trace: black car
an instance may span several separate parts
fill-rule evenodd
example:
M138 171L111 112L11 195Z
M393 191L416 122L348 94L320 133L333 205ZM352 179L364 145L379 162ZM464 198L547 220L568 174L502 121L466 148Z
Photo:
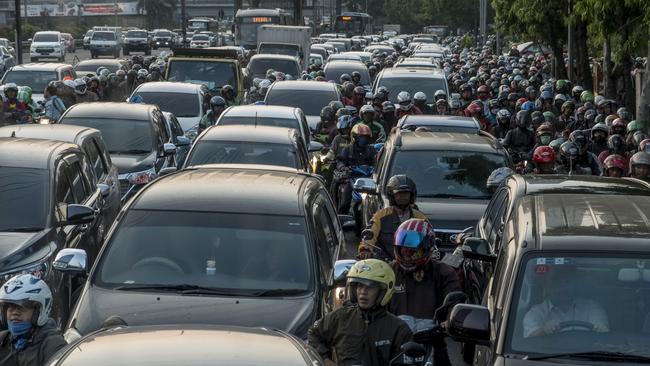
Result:
M650 232L650 197L645 192L641 195L632 187L631 192L616 195L551 192L527 195L518 200L504 226L504 240L498 254L491 253L485 242L466 241L463 252L467 257L496 262L493 276L481 306L465 304L454 306L447 323L450 335L458 340L477 343L474 365L568 365L645 364L649 361L650 337L650 308L647 301L649 293L647 268L650 264L650 247L647 242ZM612 181L615 185L626 186L625 180Z
M99 329L106 317L118 315L129 325L150 325L174 323L210 324L271 327L284 330L304 339L310 326L333 306L335 286L334 270L343 250L343 231L326 188L320 178L283 167L234 165L235 166L188 168L156 180L135 195L123 209L107 237L98 261L88 276L86 284L69 323L66 338L71 339ZM78 251L77 256L83 258L84 252Z
M484 133L437 132L415 131L399 131L390 135L379 154L373 179L365 178L357 180L356 189L367 194L362 204L362 215L364 226L378 210L388 206L388 200L385 189L388 179L394 175L405 174L413 180L417 187L417 204L420 210L427 215L441 241L441 251L446 252L454 248L453 236L470 226L474 226L483 213L490 197L486 187L486 179L494 169L512 164L507 153L492 136Z
M122 50L123 48L123 54L126 56L130 54L130 52L144 52L146 56L151 54L152 46L151 38L146 30L129 30L125 35L123 41Z
M172 32L168 30L156 30L153 35L153 49L156 49L164 47L171 47L174 45L173 40L174 36Z
M278 366L320 366L324 364L317 352L295 337L282 331L265 328L252 328L225 326L193 325L163 325L155 326L122 327L105 329L91 334L71 344L53 356L47 366L131 366L135 364L140 366L181 365L218 365L241 366L259 365Z
M144 185L157 178L163 168L176 168L175 154L176 150L172 137L168 134L165 120L159 108L155 105L131 103L115 103L98 102L76 104L68 109L59 119L58 123L84 126L94 128L100 131L108 149L113 163L118 167L120 190L123 201L129 198Z
M52 289L54 301L52 315L60 324L65 322L71 304L68 294L74 290L70 281L51 269L56 253L65 248L80 248L88 253L90 265L100 249L101 239L106 231L104 226L111 223L103 217L104 196L108 194L108 186L95 184L92 168L85 154L77 145L60 141L11 137L0 139L0 282L3 283L16 274L30 273L44 279Z

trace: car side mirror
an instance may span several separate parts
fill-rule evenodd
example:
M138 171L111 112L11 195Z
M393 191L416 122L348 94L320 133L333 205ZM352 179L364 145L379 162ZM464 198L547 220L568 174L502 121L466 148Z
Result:
M356 226L356 222L353 216L349 215L338 215L339 220L344 231L349 231L354 230Z
M180 169L177 167L165 167L160 170L158 174L159 177L167 175L174 173Z
M481 345L489 345L490 341L490 314L488 309L483 306L471 304L458 304L452 308L447 319L447 332L451 338L457 341L471 343L475 343Z
M335 262L334 266L333 283L334 287L345 287L346 283L347 275L349 271L356 262L356 260L350 259L345 259L343 260L339 260Z
M491 252L489 244L486 240L482 238L472 237L465 239L462 248L463 256L466 258L471 259L493 263L496 262L497 256Z
M53 263L52 264L54 269L64 273L77 274L85 274L87 271L87 254L83 249L65 248L58 252Z
M190 139L186 136L177 136L177 141L176 146L178 147L185 146L189 146L191 143Z
M373 195L377 194L377 186L374 180L370 178L357 178L353 185L353 190L359 193L364 193Z
M68 204L66 208L66 219L59 222L59 226L76 225L84 224L92 222L96 218L96 213L94 209L90 207L84 205L76 204Z
M174 155L176 152L176 145L172 143L165 143L163 146L163 151L165 156Z
M309 143L308 152L318 152L322 150L324 146L319 142L315 141L310 141Z
M110 194L110 187L107 185L102 183L98 183L100 184L97 184L97 188L98 188L102 197L105 198Z

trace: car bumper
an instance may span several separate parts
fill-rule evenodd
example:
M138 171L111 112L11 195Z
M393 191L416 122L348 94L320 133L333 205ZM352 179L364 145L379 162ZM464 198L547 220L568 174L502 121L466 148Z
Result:
M30 57L33 58L59 58L64 57L64 51L62 50L59 51L50 49L38 49L34 50L30 50Z
M116 47L115 46L107 47L101 47L91 46L90 50L94 53L97 54L112 54L116 51Z
M124 44L123 48L125 49L132 50L146 50L150 49L150 45L146 43L134 43L132 44Z

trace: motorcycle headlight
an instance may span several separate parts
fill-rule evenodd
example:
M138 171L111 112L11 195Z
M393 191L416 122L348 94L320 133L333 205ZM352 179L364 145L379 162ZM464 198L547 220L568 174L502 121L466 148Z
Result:
M144 171L129 173L126 178L132 184L140 185L142 184L146 184L153 180L157 177L157 174L154 167Z
M18 275L25 274L29 274L33 275L38 278L45 278L49 272L49 264L47 263L50 257L48 257L35 264L31 264L27 266L11 269L0 273L0 284L3 284L13 277Z

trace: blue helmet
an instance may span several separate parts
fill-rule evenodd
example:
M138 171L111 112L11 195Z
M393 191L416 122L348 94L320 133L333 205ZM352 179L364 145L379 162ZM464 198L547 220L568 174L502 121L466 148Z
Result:
M531 101L527 101L521 105L521 109L524 110L529 111L533 111L535 108L535 103Z
M337 129L340 130L344 129L348 129L352 127L353 119L353 117L349 115L342 115L338 120L337 125Z

